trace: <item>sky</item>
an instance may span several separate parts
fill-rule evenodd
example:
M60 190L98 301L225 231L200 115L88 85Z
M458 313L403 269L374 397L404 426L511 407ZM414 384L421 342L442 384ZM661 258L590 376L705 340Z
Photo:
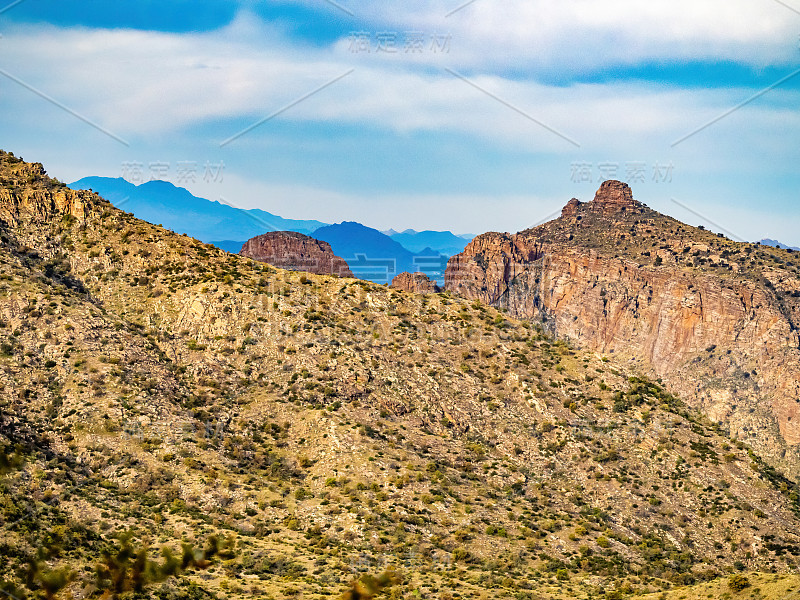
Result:
M335 222L354 220L379 229L432 229L468 233L518 231L554 217L571 197L589 201L604 178L626 180L638 200L677 218L745 241L770 237L800 247L800 0L561 0L370 0L173 0L122 2L91 0L0 0L0 147L43 165L51 175L67 182L91 175L125 178L135 183L165 178L199 196L245 208L260 208L285 217Z

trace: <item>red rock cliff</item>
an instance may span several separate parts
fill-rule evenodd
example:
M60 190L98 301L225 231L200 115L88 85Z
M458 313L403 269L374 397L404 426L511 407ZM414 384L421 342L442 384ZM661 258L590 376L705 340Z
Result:
M244 245L239 254L283 269L305 271L316 274L337 275L343 277L355 277L344 260L333 253L330 244L296 232L281 231L267 233L248 240Z
M508 309L514 315L543 321L551 331L593 351L621 356L649 367L688 403L697 406L793 476L800 479L800 311L800 279L796 254L732 242L706 231L692 228L651 210L633 199L628 186L619 182L605 182L592 202L569 201L560 219L514 235L489 233L476 237L461 254L451 257L445 275L446 290Z
M439 287L437 286L436 282L423 273L412 273L404 272L399 274L392 280L391 287L397 289L404 291L423 294L428 293L435 293L439 291Z

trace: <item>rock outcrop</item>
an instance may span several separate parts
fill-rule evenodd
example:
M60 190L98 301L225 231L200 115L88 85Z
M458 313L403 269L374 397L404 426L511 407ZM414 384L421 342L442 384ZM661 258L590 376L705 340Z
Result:
M562 217L571 217L576 215L578 211L579 207L581 207L583 203L582 203L576 198L572 198L564 207L562 210Z
M562 218L578 217L582 210L588 210L595 214L610 216L619 216L620 213L641 214L645 208L643 204L637 201L633 197L631 188L625 183L614 180L609 180L602 183L593 200L588 203L584 203L575 198L571 199L562 210Z
M628 185L622 182L614 180L609 180L602 183L596 194L594 199L589 205L590 209L599 211L607 214L619 212L630 211L639 212L644 206L633 198L632 191Z
M46 172L40 163L25 163L8 153L0 151L0 161L5 175L0 182L0 220L13 228L31 221L44 221L68 215L80 221L84 221L93 203L98 199L96 195L87 191L74 191L46 176Z
M412 273L404 272L397 275L392 281L391 286L392 288L404 291L423 294L440 292L440 290L436 282L423 273Z
M652 370L688 403L700 407L706 414L798 479L800 475L800 281L797 258L785 251L732 242L715 234L688 226L651 210L633 199L628 186L619 182L605 182L591 203L570 200L559 219L514 235L489 233L476 237L461 254L450 258L445 277L446 290L507 309L511 314L541 321L553 332L591 350L638 363Z
M342 277L355 277L344 260L333 253L330 244L300 233L285 231L267 233L248 240L244 245L239 254L283 269L308 272L316 274L335 275Z

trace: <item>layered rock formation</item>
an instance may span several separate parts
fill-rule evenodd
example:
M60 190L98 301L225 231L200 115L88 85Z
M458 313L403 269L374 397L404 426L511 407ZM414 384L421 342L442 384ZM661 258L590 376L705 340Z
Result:
M25 163L8 153L0 152L0 159L5 175L0 182L0 220L14 228L32 220L46 220L54 216L68 215L80 221L85 220L92 193L83 191L74 191L48 177L41 163Z
M635 201L627 185L614 181L603 184L592 202L569 201L560 219L514 235L489 233L476 237L461 254L451 258L445 276L445 289L507 309L513 315L544 321L550 330L590 350L619 356L651 369L688 402L698 406L736 436L749 443L796 478L800 477L800 304L800 277L795 256L785 251L737 243L668 218Z
M305 271L316 274L337 275L341 277L355 277L344 260L333 253L330 244L300 233L285 231L267 233L248 240L238 254L288 270Z
M431 279L423 273L413 273L403 272L398 275L392 280L391 287L403 291L426 294L427 293L436 293L440 290L435 281Z
M639 213L643 210L643 205L634 199L631 188L626 184L622 182L614 180L609 180L602 183L592 203L591 209L607 214L611 214L626 211Z

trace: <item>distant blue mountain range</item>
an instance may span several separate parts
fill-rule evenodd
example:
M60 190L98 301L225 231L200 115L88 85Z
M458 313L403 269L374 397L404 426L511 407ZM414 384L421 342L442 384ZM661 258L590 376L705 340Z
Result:
M179 233L185 233L207 243L212 243L216 240L244 240L240 242L226 242L228 251L238 243L237 253L246 240L269 231L295 231L309 235L326 223L314 220L296 220L288 219L257 209L245 210L194 196L187 190L164 181L151 181L137 186L121 178L87 177L70 184L71 189L93 190L122 210L133 213L137 218L163 226Z
M424 231L418 232L412 229L409 229L399 233L389 230L392 232L384 232L397 242L407 249L413 252L421 252L428 248L432 248L443 254L451 256L462 252L473 236L458 236L449 231Z
M770 246L781 249L789 249L795 251L799 251L800 253L800 248L796 247L789 246L775 240L766 238L759 241L760 244Z
M215 241L208 242L211 244L229 253L234 254L238 254L241 250L244 244L245 243L241 241L225 240Z
M340 224L322 227L314 232L313 237L330 244L335 254L343 258L357 277L377 282L390 282L394 276L402 272L422 272L443 284L444 272L449 256L430 248L424 248L414 253L390 237L379 231L354 222L344 222Z
M270 231L294 231L306 234L331 244L334 253L343 258L357 277L380 283L389 283L395 275L404 271L425 273L442 285L447 258L462 251L472 236L459 237L450 232L408 230L398 233L393 231L391 236L355 222L344 222L337 225L330 225L319 221L286 219L268 212L256 209L245 210L194 196L187 190L164 181L156 181L135 185L121 178L87 177L70 184L71 189L93 190L119 208L151 223L159 224L178 233L183 233L232 253L238 253L246 240Z

